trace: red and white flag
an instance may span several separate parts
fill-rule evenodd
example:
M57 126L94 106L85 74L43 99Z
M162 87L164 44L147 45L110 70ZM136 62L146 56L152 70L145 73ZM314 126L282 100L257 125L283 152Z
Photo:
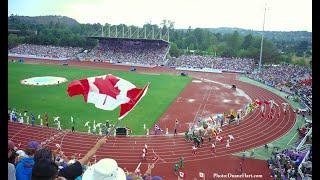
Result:
M118 119L122 119L134 108L146 93L149 87L149 83L143 88L138 88L130 82L119 77L109 74L107 75L97 76L79 80L75 80L70 83L67 90L69 96L83 95L85 102L95 104L95 107L105 110L113 110L120 106L120 114Z
M264 102L258 99L256 99L255 101L256 105L257 103L260 107L262 104Z
M223 142L223 137L221 136L216 136L216 140L220 142Z
M181 171L179 171L179 175L182 179L183 178L185 177L185 173Z
M204 176L205 176L203 172L199 172L199 176L200 178L204 178Z

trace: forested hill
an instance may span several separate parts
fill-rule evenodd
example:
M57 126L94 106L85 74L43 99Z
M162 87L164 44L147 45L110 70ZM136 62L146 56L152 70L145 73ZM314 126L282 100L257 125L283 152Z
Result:
M265 31L265 37L270 40L274 42L284 42L301 41L305 41L312 42L312 32L304 31ZM234 33L232 32L236 31L240 34L239 35L245 36L249 34L256 36L257 36L261 35L262 31L258 31L246 29L238 28L222 27L218 27L220 28L204 28L207 30L213 33L227 34ZM188 29L182 29L180 30L187 31L188 31Z
M79 24L76 20L65 16L35 16L31 17L27 16L12 16L8 17L8 23L9 27L15 23L17 21L22 24L43 24L47 25L51 23L54 24L58 23L65 24L71 26Z
M304 31L265 31L265 37L275 42L276 41L282 41L286 42L297 41L307 41L311 42L312 40L312 32ZM240 35L244 35L244 36L249 34L256 35L261 35L262 31L257 31L239 28L232 28L222 27L220 28L208 28L208 30L214 33L219 33L224 34L233 33L234 31L238 31Z

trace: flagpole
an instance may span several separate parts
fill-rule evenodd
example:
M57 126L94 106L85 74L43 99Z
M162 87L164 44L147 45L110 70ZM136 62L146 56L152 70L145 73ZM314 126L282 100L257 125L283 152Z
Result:
M114 130L118 124L119 124L120 120L117 120L117 122L115 124L110 130L106 136L108 136L106 137L110 136L111 132L114 131ZM140 98L141 94L145 91L140 91L138 95L136 96L134 100L136 101L139 96ZM144 89L151 84L150 83L149 81L144 87L143 89Z
M106 101L108 95L107 94L104 100L103 105L105 105Z
M259 73L261 73L262 58L263 45L264 35L264 31L265 21L266 7L266 3L265 5L264 13L263 24L263 28L261 40L260 54L259 63Z
M140 93L134 98L135 102L139 96L140 97L142 93L143 93L145 88L150 85L150 82L149 82L144 86L143 91L138 92Z
M120 121L121 120L117 120L115 124L110 130L106 136L109 137L114 130L118 125Z

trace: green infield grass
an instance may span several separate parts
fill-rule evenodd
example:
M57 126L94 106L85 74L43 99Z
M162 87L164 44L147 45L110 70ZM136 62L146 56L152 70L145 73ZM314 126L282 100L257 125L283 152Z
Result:
M47 112L49 117L49 127L56 127L53 121L54 117L59 116L62 129L71 129L71 115L74 118L76 131L88 131L87 127L83 127L85 122L90 121L92 131L93 121L105 124L106 120L109 120L111 124L115 124L118 118L120 107L112 111L107 111L96 108L93 104L85 102L82 95L69 97L67 93L67 85L73 80L81 79L94 76L109 74L113 74L131 82L137 87L142 88L149 82L151 83L148 91L144 98L139 103L127 116L118 123L119 127L129 127L134 135L141 135L147 132L142 128L145 123L147 128L151 128L157 120L166 110L190 81L191 77L176 76L164 74L157 75L153 74L140 74L136 72L128 72L105 69L91 69L87 67L82 68L78 67L67 67L59 65L22 64L9 62L8 67L8 108L15 108L19 112L28 111L28 116L32 112L36 117L36 124L40 124L39 113L42 119L45 112ZM68 81L59 85L39 86L22 85L19 81L36 76L56 76L66 78ZM25 116L23 121L26 122ZM29 123L32 122L30 117Z

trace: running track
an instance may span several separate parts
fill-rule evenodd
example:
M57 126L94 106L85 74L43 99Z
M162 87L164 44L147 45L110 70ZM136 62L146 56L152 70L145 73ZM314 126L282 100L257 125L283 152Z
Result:
M127 137L110 137L108 142L97 153L96 160L106 157L114 158L118 162L121 167L124 167L132 172L140 161L140 156L145 143L148 144L148 160L142 163L141 169L143 173L146 168L148 163L153 162L152 157L158 157L153 173L161 175L167 179L175 179L173 172L173 164L178 162L179 157L183 156L185 164L184 173L185 171L188 179L192 179L197 176L200 171L205 172L206 175L212 178L212 173L230 173L237 174L238 164L241 160L237 157L230 155L232 154L263 145L282 136L292 128L295 122L295 115L290 106L289 111L286 115L277 106L275 114L280 113L280 118L267 119L262 117L259 110L256 110L252 113L246 116L244 120L238 125L225 126L221 135L225 138L228 134L232 134L236 139L230 143L230 148L226 149L225 143L218 143L216 147L216 154L213 156L210 150L211 145L205 140L204 146L198 149L196 155L191 154L191 143L184 140L183 136L171 136ZM44 145L55 148L55 144L60 144L63 150L67 156L75 154L82 156L92 147L100 136L90 135L83 133L72 133L68 131L57 131L53 129L38 127L32 127L20 124L15 124L8 122L8 137L15 142L21 143L22 148L31 139L46 143ZM242 82L236 80L234 74L224 74L221 76L216 76L206 73L188 73L195 78L202 78L229 84L234 84L239 88L246 92L253 100L257 98L262 99L273 99L279 105L286 100L264 89ZM264 179L270 179L268 168L265 161L246 159L244 163L244 171L248 174L262 174ZM163 68L150 68L154 70L147 69L148 72L163 72ZM265 108L266 114L271 114L270 108ZM168 68L166 72L178 74ZM128 68L120 66L116 69ZM144 68L139 68L138 71L144 70ZM159 122L161 125L161 117ZM91 161L95 161L94 157ZM205 101L205 98L200 99Z

